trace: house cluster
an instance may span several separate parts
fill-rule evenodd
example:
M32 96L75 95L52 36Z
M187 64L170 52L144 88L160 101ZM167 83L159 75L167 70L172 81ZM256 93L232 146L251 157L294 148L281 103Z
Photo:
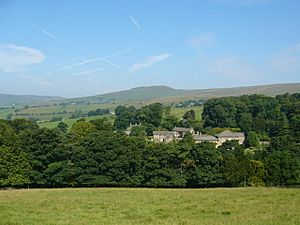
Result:
M223 131L219 133L214 136L205 134L197 133L192 129L194 128L188 128L176 127L171 131L154 131L153 134L153 140L156 142L161 142L168 143L174 140L179 140L183 138L186 133L191 133L196 143L200 143L206 141L211 142L216 144L216 147L220 146L223 143L227 141L233 140L237 140L242 145L245 139L245 136L243 132L232 132L228 130Z

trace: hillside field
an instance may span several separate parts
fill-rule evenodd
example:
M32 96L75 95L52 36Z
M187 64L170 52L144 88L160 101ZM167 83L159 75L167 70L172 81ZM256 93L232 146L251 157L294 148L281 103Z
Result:
M24 114L30 114L30 116L14 116L14 118L28 118L33 117L38 118L41 120L49 120L55 116L60 116L63 118L63 122L67 124L70 128L79 118L73 119L69 119L69 118L75 110L82 110L82 112L86 113L91 110L94 110L98 108L103 108L113 109L113 107L109 105L105 105L97 104L93 104L87 105L75 105L64 107L54 106L44 107L28 108L20 110L19 113ZM169 114L176 116L179 120L183 116L185 112L193 109L195 111L197 119L201 120L201 115L203 107L201 106L191 106L193 107L172 108ZM0 108L0 119L5 119L9 113L14 113L13 109ZM84 117L88 121L105 117L108 117L113 123L114 117L113 115L99 115L101 116ZM47 122L39 124L40 127L54 128L58 125L59 121L53 122ZM60 112L64 110L68 112L64 114L56 114ZM47 113L49 115L42 115Z
M190 225L194 224L211 225L219 225L223 224L238 225L295 225L300 224L300 216L299 212L300 202L300 189L266 188L228 188L206 189L163 189L99 188L80 188L76 189L42 189L4 190L0 191L0 225L77 225L116 224L120 225L141 224L167 224Z
M194 110L196 115L196 119L200 120L202 119L201 116L203 108L203 106L191 106L189 107L175 108L171 108L170 114L175 116L179 119L181 119L181 118L185 113L186 112L192 110Z
M110 115L99 115L97 116L85 117L83 118L87 121L89 121L97 119L108 118L113 124L114 118L114 116ZM44 127L52 129L52 128L56 128L60 121L55 121L53 122L49 122L41 123L40 122L39 127L43 128ZM71 128L74 123L80 119L81 118L77 118L73 119L64 119L62 122L66 123L68 126L68 128Z

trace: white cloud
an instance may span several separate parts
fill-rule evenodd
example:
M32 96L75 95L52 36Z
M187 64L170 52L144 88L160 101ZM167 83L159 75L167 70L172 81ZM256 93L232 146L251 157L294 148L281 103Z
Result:
M138 31L141 31L141 27L139 23L136 19L135 17L131 16L129 16L129 18L131 22L135 27Z
M168 53L165 53L161 54L153 56L149 56L143 63L139 63L133 64L129 70L129 72L134 72L150 67L159 62L163 61L172 56L173 55Z
M210 73L216 76L222 76L226 78L242 80L247 80L256 76L257 76L257 74L252 67L244 62L240 59L236 57L225 57L227 58L222 58L217 60L209 66L209 73Z
M45 60L45 55L40 51L39 50L23 46L19 46L14 44L7 44L5 45L0 45L0 71L8 73L19 72L25 70L28 66L41 63Z
M291 72L300 71L300 43L297 44L289 48L285 49L281 52L273 57L271 60L271 65L273 69L279 72L284 72L282 73Z
M214 33L215 32L208 32L195 36L191 37L188 39L187 40L187 44L191 46L192 47L201 47L212 46L214 45L216 41L216 37Z

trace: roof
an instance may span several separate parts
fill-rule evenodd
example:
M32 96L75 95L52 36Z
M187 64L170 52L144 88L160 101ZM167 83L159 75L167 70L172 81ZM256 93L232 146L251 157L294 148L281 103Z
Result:
M244 133L242 132L232 132L228 130L224 130L226 131L221 132L215 136L219 137L217 138L235 138L244 137Z
M174 130L172 131L185 132L190 132L192 128L176 127L172 129Z
M173 132L171 131L153 131L153 135L169 136L173 136Z
M193 137L195 141L217 141L219 140L215 137L210 135L201 134L203 135L194 135Z

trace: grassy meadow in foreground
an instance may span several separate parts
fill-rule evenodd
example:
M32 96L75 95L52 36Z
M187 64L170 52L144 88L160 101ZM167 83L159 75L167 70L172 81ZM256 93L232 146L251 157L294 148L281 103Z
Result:
M40 189L18 190L6 190L0 191L0 225L7 225L30 225L51 224L55 225L64 224L72 225L115 224L169 224L188 225L193 224L212 225L227 224L233 225L237 224L250 225L293 225L300 224L300 189L258 188L236 188L228 189L224 188L212 189L141 189L119 188L82 188L80 189Z

